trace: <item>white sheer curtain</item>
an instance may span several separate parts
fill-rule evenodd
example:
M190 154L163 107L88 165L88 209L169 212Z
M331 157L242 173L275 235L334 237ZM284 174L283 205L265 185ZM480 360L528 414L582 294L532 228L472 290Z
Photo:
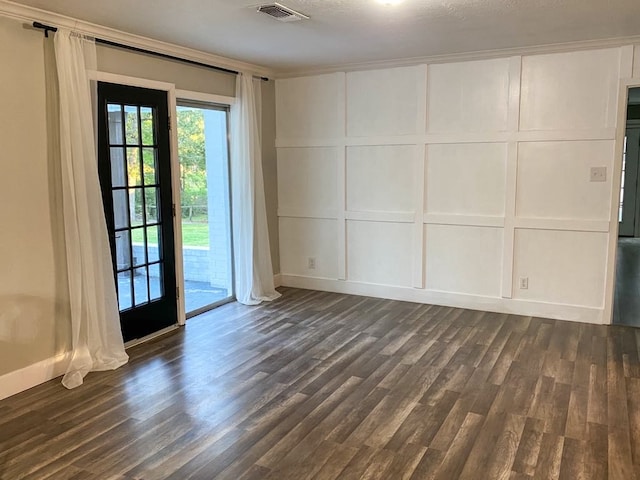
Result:
M95 43L64 29L59 29L55 36L54 44L59 84L60 112L60 135L63 193L63 208L72 330L72 354L69 366L62 382L65 387L72 388L82 384L84 376L90 371L115 369L127 362L119 321L119 314L112 263L98 174L90 86L87 69L95 69L96 61Z
M263 179L259 115L261 103L260 80L254 80L251 75L239 74L236 81L236 102L232 111L231 160L232 195L232 211L236 296L239 302L248 305L253 305L278 298L280 294L275 291L269 241Z

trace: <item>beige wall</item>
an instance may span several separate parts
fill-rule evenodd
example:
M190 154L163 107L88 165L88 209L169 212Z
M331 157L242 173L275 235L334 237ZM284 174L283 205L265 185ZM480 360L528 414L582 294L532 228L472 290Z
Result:
M235 75L206 68L161 58L103 45L97 43L97 53L98 67L100 71L159 81L175 84L178 89L228 96L235 96Z
M70 328L61 199L59 162L49 152L55 152L56 132L50 130L57 122L55 91L55 65L53 60L52 39L45 40L42 34L23 27L22 22L0 17L0 101L3 113L0 119L0 140L3 146L0 158L0 296L0 376L53 357L68 350L70 343ZM174 83L180 89L230 96L235 96L235 75L98 45L98 68L103 71ZM274 269L278 271L278 249L275 141L275 98L273 82L264 82L263 87L263 143L265 150L263 161Z
M60 172L48 155L47 104L50 97L45 86L45 76L49 71L50 61L45 70L45 52L43 35L23 28L20 22L0 17L0 101L3 113L0 117L0 139L2 146L0 161L0 263L2 270L0 277L0 375L13 371L64 352L69 346L69 319L67 311L66 272L62 226L60 215Z

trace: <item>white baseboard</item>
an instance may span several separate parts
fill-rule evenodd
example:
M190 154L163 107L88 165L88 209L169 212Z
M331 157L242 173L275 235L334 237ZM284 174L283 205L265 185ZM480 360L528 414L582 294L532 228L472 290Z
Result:
M64 374L68 365L69 355L65 353L44 360L18 370L0 376L0 400L11 396L53 379Z
M274 286L277 288L281 286L282 286L282 275L280 274L276 274L273 276L274 280Z
M596 324L603 324L603 309L573 305L555 304L533 301L471 295L405 287L399 287L348 281L280 274L282 286L374 297L478 310L527 316L532 316Z

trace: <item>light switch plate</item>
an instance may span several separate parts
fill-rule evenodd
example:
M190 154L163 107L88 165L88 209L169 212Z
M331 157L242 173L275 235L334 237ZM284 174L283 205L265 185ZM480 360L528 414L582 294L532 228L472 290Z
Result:
M591 167L590 172L590 181L593 182L605 182L606 180L606 172L607 168L605 167Z

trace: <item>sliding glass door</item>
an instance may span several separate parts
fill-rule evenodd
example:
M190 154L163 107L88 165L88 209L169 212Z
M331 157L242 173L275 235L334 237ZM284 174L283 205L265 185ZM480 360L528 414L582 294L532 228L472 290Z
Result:
M180 176L185 309L187 318L234 299L231 232L228 139L228 108L179 100L177 111L178 139L178 149L180 165Z

